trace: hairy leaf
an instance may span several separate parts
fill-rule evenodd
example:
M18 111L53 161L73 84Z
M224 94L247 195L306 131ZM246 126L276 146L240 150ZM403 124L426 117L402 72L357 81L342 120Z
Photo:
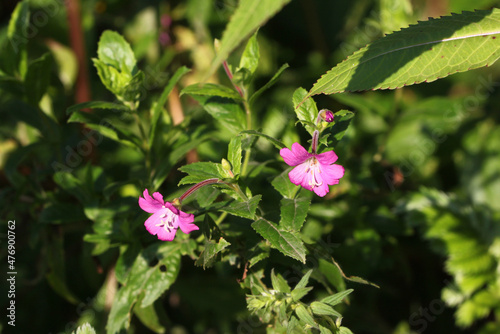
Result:
M263 218L261 218L252 224L252 226L259 234L270 242L273 247L277 249L285 255L286 255L305 263L305 248L302 241L297 233L283 230L282 228L271 222Z
M313 95L320 94L332 94L348 91L356 91L373 89L393 89L423 82L430 82L456 72L461 72L480 67L493 64L500 55L500 8L486 11L467 12L421 22L386 36L361 49L329 71L318 80L302 101Z

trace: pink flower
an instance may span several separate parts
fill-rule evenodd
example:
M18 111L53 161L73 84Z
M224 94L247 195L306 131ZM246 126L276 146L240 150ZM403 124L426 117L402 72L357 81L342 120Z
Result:
M157 192L153 193L153 197L150 196L147 189L143 193L144 198L140 197L139 200L139 205L144 211L154 214L145 221L145 226L148 232L153 235L157 235L159 240L170 241L174 239L177 229L180 228L182 232L187 234L200 228L194 224L192 224L194 220L194 215L183 212L178 209L169 202L164 202L161 194Z
M332 151L325 152L320 154L310 153L298 143L293 143L292 149L284 148L280 150L280 154L288 165L292 166L296 166L289 174L290 181L296 185L300 185L306 189L314 192L319 196L324 197L329 191L328 185L339 184L339 179L343 177L345 169L341 166L333 163L338 159L337 155Z

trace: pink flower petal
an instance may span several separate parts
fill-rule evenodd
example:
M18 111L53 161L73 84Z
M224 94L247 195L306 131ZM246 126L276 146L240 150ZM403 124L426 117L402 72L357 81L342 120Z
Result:
M194 215L192 214L188 214L189 217L185 217L179 216L179 227L183 233L188 234L193 231L198 230L199 230L199 227L197 225L193 224L194 219Z
M300 164L306 160L310 157L310 155L300 144L296 143L292 144L292 150L288 149L289 148L284 148L280 150L280 154L283 158L286 163L291 166L295 166Z
M177 228L172 228L170 231L170 232L166 230L163 228L162 228L158 231L157 235L159 240L166 241L170 241L174 240L177 230Z
M307 174L306 170L308 166L308 165L307 161L297 166L290 171L288 175L291 182L296 185L300 185L304 182L303 181Z
M156 212L146 220L144 224L146 229L149 233L153 235L157 235L160 231L161 230L163 230L163 227L157 226L155 225L161 224L161 216L165 213L160 210Z
M159 192L155 192L154 194L153 192L153 198L154 198L156 202L160 203L162 205L164 204L163 197Z
M338 184L339 182L338 180L344 176L345 171L343 166L335 164L327 166L323 166L321 167L323 180L329 185Z
M163 201L160 202L152 198L149 194L147 189L145 189L143 193L144 198L140 197L139 200L139 206L145 211L149 213L154 213L162 208L163 202Z
M316 155L316 159L320 162L321 165L329 165L335 162L338 158L335 152L333 151L329 151Z
M318 196L323 197L329 192L329 188L327 183L325 182L324 182L320 185L318 185L313 188L313 190Z

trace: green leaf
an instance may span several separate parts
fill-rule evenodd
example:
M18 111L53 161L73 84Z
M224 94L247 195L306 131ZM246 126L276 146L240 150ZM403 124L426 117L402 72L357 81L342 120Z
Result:
M123 99L123 95L127 86L132 79L132 76L127 73L122 73L116 68L107 64L100 60L95 58L92 58L93 63L97 70L99 78L106 88L116 96Z
M123 330L127 330L129 326L131 311L134 306L141 297L143 299L139 306L143 308L149 306L167 290L176 279L178 275L180 267L180 261L179 244L171 243L157 242L144 250L138 255L132 267L125 283L116 294L110 312L107 324L107 334L114 334L119 333Z
M329 71L318 80L302 101L313 95L320 94L332 94L348 91L353 91L381 89L393 89L423 82L430 82L456 72L461 72L492 64L496 61L500 54L500 43L498 38L500 34L500 8L486 11L466 12L421 22L388 35L366 46Z
M255 212L261 199L262 195L256 195L247 201L241 202L237 201L233 201L229 202L229 204L224 206L220 208L220 211L226 212L233 215L239 216L244 218L253 219L255 218Z
M333 135L332 144L335 147L338 143L344 136L354 116L353 112L346 110L341 110L337 112L336 111L335 116L334 124L331 131Z
M142 144L139 138L119 123L116 119L111 117L108 113L95 110L93 113L78 111L73 112L68 121L69 123L73 122L84 123L89 128L97 131L103 135L111 139L132 147L142 148Z
M343 291L330 296L326 297L322 299L321 300L322 303L325 303L331 306L334 306L342 302L343 299L353 291L355 291L353 289L349 289L344 291Z
M240 60L239 68L245 68L253 75L258 66L260 55L259 49L259 45L257 39L257 32L255 32L249 39Z
M194 84L186 87L181 91L181 95L186 94L193 96L196 95L216 96L224 98L228 98L236 101L240 101L243 99L239 93L233 89L228 87L217 84L211 83L206 83L204 84Z
M275 224L263 218L261 218L252 223L252 227L264 238L270 242L272 246L282 252L283 254L305 263L305 248L301 239L298 233L286 231Z
M278 80L281 75L289 66L288 64L283 64L268 82L254 93L252 95L249 100L249 104L252 105L256 98L257 98L265 91L274 85Z
M307 285L310 277L313 271L312 269L305 274L304 275L301 279L296 285L294 290L300 288L305 288Z
M257 131L253 130L244 130L246 131L241 131L241 134L246 134L254 136L261 137L266 139L270 142L277 148L279 149L287 147L283 144L283 143L276 139L272 137Z
M274 267L271 272L271 278L273 289L283 293L290 293L291 291L290 287L286 281L278 272L277 276L274 272Z
M294 93L292 98L295 110L297 117L302 123L305 127L308 132L312 135L315 129L314 125L316 121L318 114L318 110L315 101L311 98L307 99L308 95L307 91L303 88L297 88Z
M209 162L196 162L180 167L179 170L183 172L189 174L181 180L178 185L197 183L209 179L216 178L221 179L224 177L221 173L222 168L221 164L217 163Z
M192 95L193 98L200 103L207 112L216 119L217 119L219 123L228 129L231 133L235 134L244 130L246 126L246 120L245 113L240 103L231 98L226 98L217 96L197 95Z
M119 33L109 30L105 30L102 34L99 41L97 53L100 61L107 65L110 65L117 69L122 73L126 73L131 77L135 74L136 68L136 60L132 49L127 41Z
M185 65L179 68L169 80L162 93L160 97L156 102L156 104L153 110L150 133L149 134L149 144L151 148L153 142L156 135L156 131L161 114L164 106L171 92L181 77L191 71Z
M279 225L284 229L290 231L300 231L305 220L306 219L310 204L310 200L306 198L283 198L280 203L281 205L281 219Z
M290 172L291 168L289 168L283 172L274 179L271 183L274 188L283 196L290 199L295 197L296 194L299 188L299 186L294 185L290 180L288 174Z
M204 249L195 263L196 265L201 266L205 269L205 268L210 267L215 263L220 252L221 252L231 244L222 237L220 237L218 241L209 240L205 242Z
M330 305L321 302L315 301L310 304L310 305L312 312L317 315L321 315L334 316L340 318L343 316L338 312L333 309Z
M77 328L76 331L73 331L72 334L96 334L96 333L94 329L89 323L85 323Z
M7 35L13 47L14 52L17 54L22 50L19 46L22 45L24 49L28 40L27 38L28 34L27 30L29 26L29 20L30 16L29 7L29 1L20 1L16 6L13 12L12 12L7 31Z
M339 334L353 334L353 333L349 328L345 327L339 327Z
M212 74L223 61L227 59L230 53L246 38L256 29L261 26L291 0L241 0L238 7L231 18L223 34L217 54L213 61L207 76L208 77Z
M291 292L291 296L294 301L297 302L306 295L309 294L307 293L313 289L313 287L303 287L297 288L297 287Z
M229 144L228 153L228 161L231 163L232 167L232 171L235 175L240 174L241 168L242 151L241 144L241 137L237 136L232 139L231 140Z
M29 102L33 105L37 106L40 100L46 91L49 86L50 80L50 76L53 60L50 53L45 53L45 54L31 63L28 68L24 82L25 86L26 95Z
M52 234L51 239L48 243L47 247L45 248L46 252L43 257L47 260L48 269L45 276L49 284L54 290L57 293L71 303L76 304L78 303L78 299L70 290L66 282L65 264L66 260L64 255L63 238L62 234Z
M78 111L86 109L106 109L118 111L125 111L123 112L130 111L128 107L122 104L110 102L102 101L88 101L90 102L85 102L74 105L70 107L66 110L66 114L70 114L75 112Z
M165 333L165 327L161 323L161 318L165 318L166 316L164 309L160 306L157 307L162 311L161 314L158 314L156 305L154 304L144 307L140 307L140 299L135 305L133 309L134 313L145 326L151 330L156 333Z
M299 319L308 325L312 327L316 327L317 325L313 318L311 313L306 309L304 305L300 304L299 304L295 310L295 312Z

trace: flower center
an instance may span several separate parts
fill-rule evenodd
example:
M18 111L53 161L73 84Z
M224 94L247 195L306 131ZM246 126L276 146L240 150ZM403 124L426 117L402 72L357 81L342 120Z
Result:
M310 173L312 175L309 179L309 185L313 188L317 186L322 186L323 182L321 178L319 178L319 173L320 175L321 171L318 160L314 157L313 157L309 159L309 165L306 169L306 173Z
M166 208L166 213L163 214L159 217L161 218L160 223L159 223L154 226L162 227L169 233L171 233L173 229L174 229L178 226L175 225L175 221L176 215L168 208Z

